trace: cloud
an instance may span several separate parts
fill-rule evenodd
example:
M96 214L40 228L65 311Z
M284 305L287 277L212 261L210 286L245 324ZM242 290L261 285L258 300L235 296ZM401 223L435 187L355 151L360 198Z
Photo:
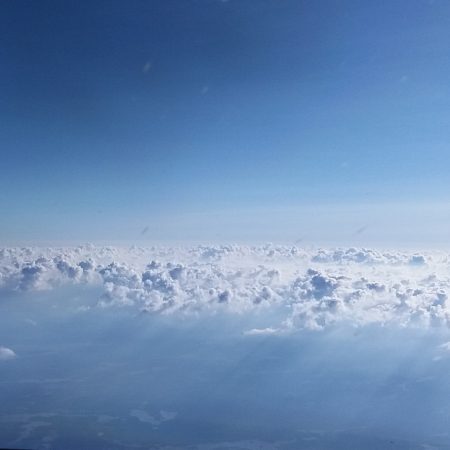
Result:
M177 412L168 411L164 410L159 411L159 413L155 415L150 415L147 411L138 409L134 409L130 412L130 416L131 416L137 419L141 422L146 423L152 425L152 427L156 429L161 423L173 420L178 416Z
M10 360L16 358L17 355L16 354L12 349L6 347L0 346L0 361L5 361Z
M279 333L279 330L274 328L268 327L267 328L263 328L261 329L255 328L244 332L245 335L252 336L271 335L275 335Z
M98 301L97 308L129 308L153 314L215 314L221 312L256 315L263 311L281 311L282 318L265 328L249 330L246 334L273 334L301 329L322 329L340 323L348 323L354 326L394 324L403 327L415 327L448 326L450 322L450 309L448 297L450 291L449 256L441 252L413 253L401 251L380 251L362 248L345 248L306 250L299 247L267 244L258 246L223 245L219 246L127 248L83 246L72 248L6 248L0 250L0 289L7 291L33 291L59 288L70 285L89 285L101 287L103 292ZM90 311L92 306L79 304L79 311Z
M441 350L446 352L450 352L450 342L447 342L442 344L439 346L439 350L440 348Z

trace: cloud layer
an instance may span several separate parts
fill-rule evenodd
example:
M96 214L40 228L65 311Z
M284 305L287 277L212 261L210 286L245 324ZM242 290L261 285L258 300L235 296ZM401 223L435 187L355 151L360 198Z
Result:
M401 326L447 326L450 321L450 310L448 296L450 291L449 258L447 254L436 252L418 254L398 251L386 252L357 248L307 250L294 246L200 246L188 248L162 247L140 248L97 247L87 245L74 248L5 248L0 250L0 288L4 291L30 291L52 289L66 285L86 285L101 286L103 291L97 303L98 308L118 307L156 314L183 313L215 313L220 311L235 314L256 314L260 311L271 309L281 312L281 320L263 329L247 330L249 335L284 333L298 329L321 329L341 322L359 326L373 323L383 325L392 323Z

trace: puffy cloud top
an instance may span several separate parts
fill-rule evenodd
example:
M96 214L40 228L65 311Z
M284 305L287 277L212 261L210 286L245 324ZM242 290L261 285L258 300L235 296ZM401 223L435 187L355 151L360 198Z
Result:
M189 313L226 311L237 314L254 313L261 309L274 308L284 313L284 319L263 330L249 330L248 335L285 333L298 328L320 329L334 324L347 322L353 325L394 323L401 326L448 326L450 319L448 295L450 291L449 256L441 253L380 252L375 250L354 248L307 250L294 246L268 245L261 246L201 246L186 248L164 247L138 248L95 247L90 245L73 248L0 248L0 289L26 291L50 289L69 284L88 284L102 286L103 292L98 301L98 307L126 307L152 313Z

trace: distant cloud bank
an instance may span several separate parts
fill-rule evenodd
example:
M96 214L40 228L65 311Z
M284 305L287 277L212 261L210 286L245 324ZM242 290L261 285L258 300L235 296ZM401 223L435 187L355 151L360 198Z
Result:
M157 314L177 313L181 314L226 312L234 314L254 314L271 308L281 311L282 318L265 329L248 330L247 335L271 335L291 332L297 329L321 329L339 323L347 323L354 326L394 324L403 327L428 327L447 326L450 322L450 303L448 297L450 290L450 254L435 252L417 254L397 251L383 252L367 249L350 248L306 250L296 246L267 245L263 246L200 246L188 248L162 247L140 248L97 247L87 245L74 248L4 248L0 250L0 289L4 292L45 290L67 285L90 285L102 287L103 293L98 300L96 308L133 308L139 311ZM4 359L9 350L1 347L0 358Z

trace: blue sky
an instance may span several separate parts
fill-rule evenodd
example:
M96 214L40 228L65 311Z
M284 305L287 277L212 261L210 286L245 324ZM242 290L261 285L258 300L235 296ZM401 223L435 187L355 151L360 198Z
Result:
M394 2L262 0L258 1L167 0L161 1L77 1L1 2L0 7L0 93L1 175L0 179L1 243L35 242L201 240L297 240L351 242L361 239L381 243L440 244L449 238L445 225L450 218L448 205L450 153L447 148L450 137L450 3L443 1L398 0Z

